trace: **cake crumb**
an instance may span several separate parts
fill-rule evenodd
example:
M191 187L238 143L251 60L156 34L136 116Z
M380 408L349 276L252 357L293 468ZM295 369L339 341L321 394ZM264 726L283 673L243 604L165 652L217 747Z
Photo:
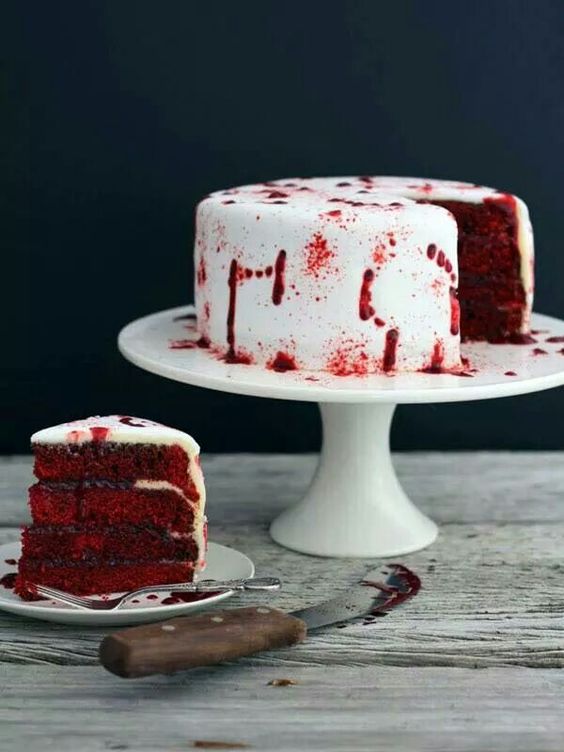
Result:
M300 683L295 680L287 678L280 679L274 679L268 682L268 686L282 687L298 685L296 684Z

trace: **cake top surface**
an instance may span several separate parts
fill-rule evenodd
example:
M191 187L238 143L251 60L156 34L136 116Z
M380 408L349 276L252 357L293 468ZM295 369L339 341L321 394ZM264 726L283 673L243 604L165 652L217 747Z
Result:
M202 203L211 202L225 205L250 204L260 206L270 205L319 211L324 209L336 211L345 209L363 211L407 209L426 201L437 201L458 200L473 203L481 203L484 199L501 198L506 195L493 188L462 182L432 179L388 176L351 176L327 178L288 178L257 184L246 185L215 192L206 197Z
M189 434L147 419L130 416L116 415L109 416L94 416L65 423L43 429L33 434L31 438L32 444L73 444L97 441L103 441L123 443L158 444L169 445L178 444L191 456L198 454L200 449L199 445Z

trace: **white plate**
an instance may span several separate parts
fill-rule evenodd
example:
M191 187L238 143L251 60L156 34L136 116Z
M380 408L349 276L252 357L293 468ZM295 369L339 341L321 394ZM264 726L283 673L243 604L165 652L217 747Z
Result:
M117 626L155 621L205 609L233 595L232 590L197 601L170 605L163 605L160 601L169 594L160 594L157 600L152 600L147 596L140 597L139 603L129 603L112 612L89 611L67 606L50 601L24 601L11 590L0 585L0 610L47 621L67 624L97 627L102 626ZM209 543L204 579L220 580L253 577L255 570L253 562L246 556L237 550L214 543ZM5 560L18 560L21 552L21 547L19 542L0 545L0 577L16 571L17 567Z
M531 328L540 331L532 345L494 345L486 343L462 343L462 354L469 358L472 378L448 374L402 373L387 375L380 374L340 377L323 372L293 371L278 373L260 366L227 364L213 356L207 349L171 349L170 343L175 340L196 340L195 322L177 318L194 312L194 306L184 306L153 314L132 322L121 331L118 342L121 353L137 366L164 377L196 386L240 394L283 399L337 403L358 403L375 402L398 403L452 402L513 396L555 387L564 384L564 344L546 342L550 336L564 336L564 321L536 313L532 315ZM535 354L535 348L541 349L543 353Z

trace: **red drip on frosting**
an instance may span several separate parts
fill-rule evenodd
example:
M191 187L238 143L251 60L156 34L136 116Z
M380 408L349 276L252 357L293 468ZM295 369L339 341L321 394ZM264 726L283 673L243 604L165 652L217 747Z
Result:
M374 280L374 273L370 268L364 271L359 300L359 315L362 320L367 320L374 315L375 311L371 304L372 296L371 291L371 287Z
M256 276L258 278L274 276L272 294L272 300L275 305L279 305L282 301L285 289L285 279L286 251L282 250L278 253L274 267L270 265L263 269L251 269L240 266L236 258L231 261L228 278L229 296L227 319L227 339L228 349L223 359L227 363L249 364L253 362L252 356L237 349L235 327L237 300L237 288L239 284ZM206 337L201 337L199 341L191 345L205 348L210 348L210 340ZM172 346L180 347L180 341Z
M433 373L435 374L443 372L444 354L444 350L442 341L436 341L433 350L431 357L430 365L420 370L426 373Z
M429 244L427 248L427 254L428 258L432 260L435 256L437 252L437 246L434 244Z
M104 441L107 437L110 429L106 427L92 427L89 429L92 436L93 441Z
M396 355L399 336L399 333L397 329L389 329L386 333L385 345L383 359L383 370L386 372L390 371L395 368L396 359Z
M280 305L285 291L285 275L286 255L286 251L280 250L276 259L274 270L274 277L272 293L272 300L275 305Z
M236 303L239 266L237 261L234 258L231 262L228 281L229 291L229 302L227 320L227 335L228 351L226 357L226 362L234 362L236 357L235 346L235 332L234 328L236 311Z
M564 336L554 336L547 338L546 341L548 343L564 343Z
M298 369L298 366L294 357L286 352L279 351L274 359L269 362L267 366L270 369L280 373Z
M203 256L201 256L200 259L197 272L197 282L198 286L202 287L205 283L207 279L207 273L205 261Z

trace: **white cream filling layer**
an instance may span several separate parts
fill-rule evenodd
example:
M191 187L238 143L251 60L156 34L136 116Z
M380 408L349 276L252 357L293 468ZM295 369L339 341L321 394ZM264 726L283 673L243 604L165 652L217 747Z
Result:
M206 518L204 513L205 501L205 492L202 475L195 460L191 464L198 469L199 473L192 473L192 478L199 494L200 498L197 502L188 499L183 491L176 485L164 480L137 480L134 485L135 488L142 490L167 490L178 494L186 503L192 507L194 514L193 531L192 536L196 544L198 551L198 561L196 565L196 571L201 570L205 564L205 530Z

